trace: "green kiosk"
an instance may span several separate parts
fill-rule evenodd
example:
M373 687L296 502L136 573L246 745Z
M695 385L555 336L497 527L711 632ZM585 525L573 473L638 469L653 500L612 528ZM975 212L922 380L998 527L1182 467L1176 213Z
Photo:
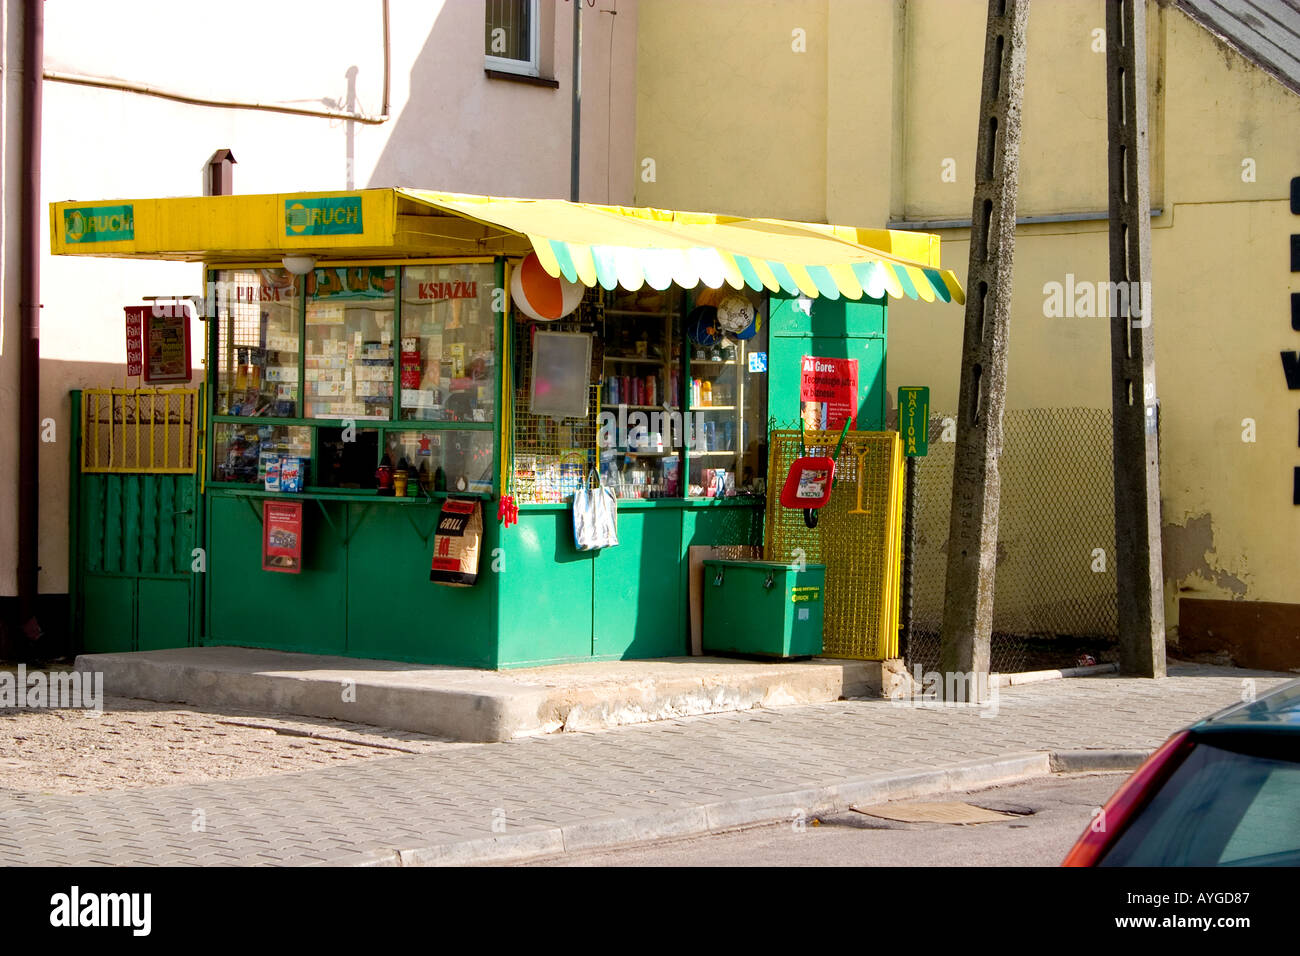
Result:
M53 253L202 262L206 287L193 317L205 349L192 477L196 513L169 551L144 570L113 537L147 534L167 505L149 485L177 475L74 467L73 524L74 634L105 612L103 580L162 573L188 584L188 607L169 643L243 646L492 669L563 662L683 656L689 652L689 548L698 545L761 545L768 496L768 430L799 421L804 356L855 360L858 428L884 428L887 297L962 302L960 284L939 265L937 237L912 233L544 200L517 200L408 189L56 203L50 207ZM447 499L477 502L476 575L467 587L430 583L430 567L447 540L438 531ZM618 495L618 546L590 551L575 547L571 499L577 487L594 479ZM101 207L113 207L127 226L102 236L84 229ZM89 650L137 650L141 637L125 633Z

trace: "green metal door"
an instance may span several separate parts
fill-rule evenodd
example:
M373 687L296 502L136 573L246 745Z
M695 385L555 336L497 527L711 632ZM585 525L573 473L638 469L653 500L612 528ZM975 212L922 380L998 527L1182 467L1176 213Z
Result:
M196 571L204 568L202 553L197 551L198 490L194 456L194 410L198 405L196 390L113 389L72 392L74 435L70 529L70 584L74 646L89 653L171 648L193 644L198 588Z
M619 546L601 550L594 558L592 656L599 658L642 659L685 655L688 649L678 567L681 553L681 517L679 509L623 508L618 515Z
M884 300L863 299L859 301L819 299L806 300L808 311L802 311L798 300L773 295L770 305L769 412L781 427L797 427L800 405L801 362L804 354L827 358L849 358L858 360L858 392L859 406L857 424L858 430L882 430L885 424L886 306Z

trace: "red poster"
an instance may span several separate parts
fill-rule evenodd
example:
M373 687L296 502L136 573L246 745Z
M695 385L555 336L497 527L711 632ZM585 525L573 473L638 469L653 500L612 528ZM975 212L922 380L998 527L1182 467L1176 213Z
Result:
M263 525L264 533L262 570L300 574L302 566L302 545L303 503L299 501L283 501L265 500L263 508Z
M848 419L856 427L856 414L858 407L858 363L856 359L818 357L805 355L802 360L801 389L800 395L806 428L838 431Z
M188 306L180 303L161 303L144 310L144 340L146 347L146 362L144 368L144 381L152 383L167 382L184 383L189 381L191 374L190 313Z
M143 375L144 355L144 320L151 307L147 306L125 307L126 349L127 356L126 360L128 377L139 377Z
M126 319L127 377L142 377L144 382L188 382L191 377L190 347L190 313L187 305L166 303L149 306L136 306L124 307Z
M401 386L403 390L416 390L420 389L422 377L422 361L420 351L404 350L400 354Z

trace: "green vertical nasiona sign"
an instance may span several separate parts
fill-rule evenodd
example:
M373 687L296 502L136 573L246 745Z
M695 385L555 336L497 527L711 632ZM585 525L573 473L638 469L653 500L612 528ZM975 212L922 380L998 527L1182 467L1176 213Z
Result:
M134 239L133 205L68 208L64 210L64 233L67 243L80 243L130 240Z
M930 391L929 387L909 387L905 386L898 389L898 423L904 447L904 455L910 457L919 457L928 455L928 434Z
M346 235L363 233L362 206L361 195L350 196L286 199L284 203L285 236Z

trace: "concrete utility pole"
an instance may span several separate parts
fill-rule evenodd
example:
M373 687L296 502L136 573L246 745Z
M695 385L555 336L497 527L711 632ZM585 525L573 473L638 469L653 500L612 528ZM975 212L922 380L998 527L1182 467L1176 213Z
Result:
M978 134L956 448L940 664L945 678L943 696L971 701L980 699L987 682L977 676L989 671L1000 487L999 460L1002 451L1009 321L1012 287L1018 181L1018 167L1029 0L989 0Z
M1166 672L1156 399L1150 297L1150 234L1146 59L1146 8L1144 0L1106 0L1106 18L1109 187L1109 273L1113 289L1125 290L1111 295L1111 323L1114 486L1119 637L1121 672L1135 676L1164 677Z

